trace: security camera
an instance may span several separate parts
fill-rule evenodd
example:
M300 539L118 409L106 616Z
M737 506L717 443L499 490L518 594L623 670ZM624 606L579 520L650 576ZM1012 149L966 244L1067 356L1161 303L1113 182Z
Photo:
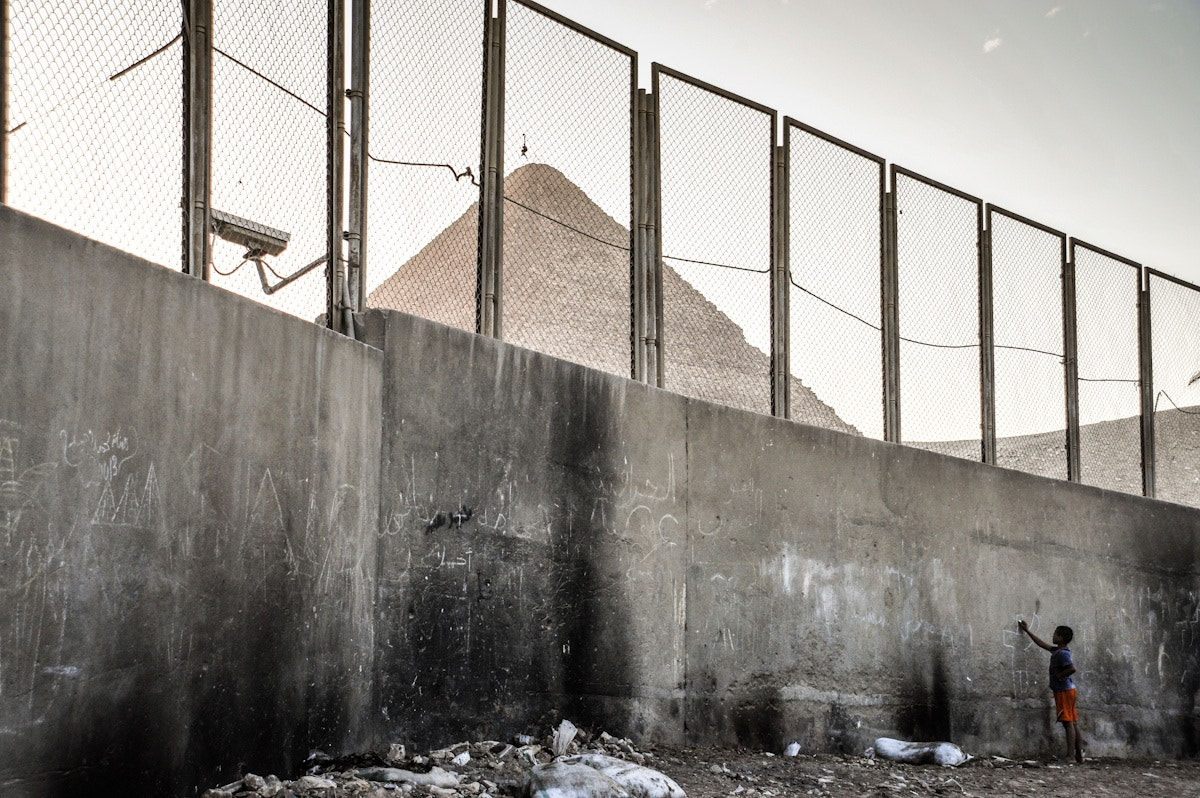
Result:
M247 248L246 258L257 259L266 256L277 256L285 250L290 239L289 233L228 213L212 209L210 213L213 232L224 240Z

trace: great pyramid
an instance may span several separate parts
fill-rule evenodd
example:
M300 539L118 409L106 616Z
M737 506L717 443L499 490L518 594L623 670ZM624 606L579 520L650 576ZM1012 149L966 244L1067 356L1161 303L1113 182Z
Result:
M508 342L618 375L630 375L630 262L628 229L607 214L561 172L545 164L528 163L505 178L503 294L503 338ZM663 264L665 387L677 393L762 413L770 413L770 357L748 343L741 328L667 264ZM393 308L467 330L475 329L477 209L475 204L372 292L367 303L372 307ZM795 376L790 382L792 420L855 434L861 433L843 420Z

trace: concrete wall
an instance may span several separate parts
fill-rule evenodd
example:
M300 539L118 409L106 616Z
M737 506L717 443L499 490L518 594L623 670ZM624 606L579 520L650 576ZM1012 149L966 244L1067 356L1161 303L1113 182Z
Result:
M297 772L312 747L365 745L370 736L380 397L380 354L376 351L0 206L0 475L0 794L7 796L89 795L99 784L132 795L185 795L197 784L215 785L250 762L260 771Z
M1024 616L1047 641L1058 623L1075 627L1084 735L1092 755L1197 754L1195 695L1200 685L1196 552L1200 514L1194 509L1047 479L698 402L399 314L371 313L372 338L385 350L382 588L379 674L386 733L439 741L551 723L558 713L617 732L678 742L781 748L795 738L808 750L863 751L877 735L956 740L976 753L1034 755L1062 747L1047 686L1048 655L1018 634L1015 620Z
M1084 734L1093 755L1196 754L1195 694L1200 685L1196 554L1200 511L1044 479L697 402L398 313L366 313L367 347L0 207L0 643L0 793L46 797L101 783L126 785L131 795L186 794L246 770L296 775L308 750L351 751L402 740L420 746L546 730L564 716L587 728L664 741L858 751L878 734L955 740L976 753L1037 754L1059 744L1044 686L1047 656L1015 633L1021 614L1046 638L1057 622L1075 626Z

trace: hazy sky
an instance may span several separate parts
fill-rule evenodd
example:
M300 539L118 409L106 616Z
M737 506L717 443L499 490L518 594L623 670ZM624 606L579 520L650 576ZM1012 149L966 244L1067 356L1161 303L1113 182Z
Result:
M639 52L643 87L649 89L648 66L655 61L769 106L913 170L1110 251L1195 283L1200 283L1200 79L1200 0L626 0L545 0L542 4Z

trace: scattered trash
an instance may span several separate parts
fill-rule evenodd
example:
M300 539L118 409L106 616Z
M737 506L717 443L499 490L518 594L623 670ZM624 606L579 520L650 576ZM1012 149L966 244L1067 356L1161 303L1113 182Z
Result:
M562 760L535 766L530 773L525 793L530 798L634 798L631 794L612 778L593 768L579 764L572 764Z
M578 732L577 728L571 721L564 719L554 733L553 738L552 749L556 758L564 756L567 752L568 748Z
M911 764L936 764L946 767L956 767L968 761L971 757L963 752L957 745L947 742L910 742L887 738L877 738L873 747L874 756L883 759Z
M657 770L608 755L585 753L560 760L572 764L580 764L597 770L610 777L636 798L686 798L686 793L674 780Z
M784 756L791 757L797 756L801 752L801 747L799 743L793 740L784 750Z
M434 765L428 772L421 773L395 767L381 767L362 769L354 772L355 777L368 781L402 783L424 786L433 786L443 788L449 788L456 787L459 783L459 776Z

